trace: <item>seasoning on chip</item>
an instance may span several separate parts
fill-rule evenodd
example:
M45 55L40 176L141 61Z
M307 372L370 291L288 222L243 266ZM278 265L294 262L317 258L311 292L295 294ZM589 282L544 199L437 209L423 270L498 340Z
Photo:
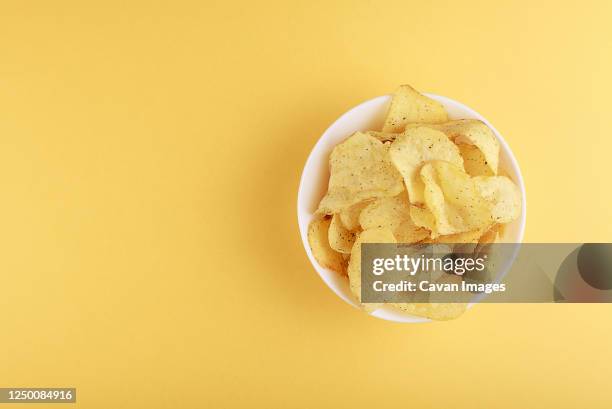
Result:
M339 214L333 215L329 228L328 236L330 247L334 250L340 253L350 254L356 238L356 233L347 229L342 223Z
M425 203L428 209L433 213L435 220L435 228L438 233L444 235L459 233L485 228L493 223L492 212L492 205L481 194L474 180L461 168L449 162L441 161L432 161L423 165L420 171L421 178L425 186L424 193Z
M364 133L357 132L333 149L330 159L330 178L327 193L320 204L317 212L321 214L332 214L340 212L355 204L367 199L382 197L391 197L397 195L404 189L400 175L396 168L391 164L387 147L381 142L373 137Z
M463 169L463 161L458 148L445 134L441 132L428 127L420 127L408 128L405 132L396 138L389 148L389 153L392 163L399 171L403 177L407 188L410 202L414 204L424 202L424 187L419 174L421 167L426 163L433 160L444 160L455 164Z
M493 207L492 212L493 220L497 223L507 223L518 218L520 214L521 204L520 192L517 186L508 178L504 176L494 176L490 177L478 177L474 178L477 187L484 199L491 203Z

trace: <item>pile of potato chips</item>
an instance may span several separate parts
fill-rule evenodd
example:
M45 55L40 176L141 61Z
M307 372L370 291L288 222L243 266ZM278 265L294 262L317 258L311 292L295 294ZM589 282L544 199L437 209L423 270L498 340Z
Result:
M408 85L403 85L394 93L382 131L356 132L333 149L330 159L330 176L327 193L321 201L314 220L310 224L308 238L313 254L320 265L348 276L351 290L359 301L361 290L361 243L478 243L495 241L499 227L518 218L521 210L520 191L510 179L498 174L499 144L493 132L482 121L471 119L449 120L447 113L441 104L419 93ZM391 305L411 314L437 319L451 319L462 313L466 306L455 304L403 304ZM380 306L362 304L367 311Z

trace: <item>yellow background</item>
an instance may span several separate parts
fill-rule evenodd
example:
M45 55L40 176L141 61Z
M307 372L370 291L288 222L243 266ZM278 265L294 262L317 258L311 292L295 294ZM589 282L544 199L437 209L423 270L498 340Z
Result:
M416 325L395 324L371 318L348 306L328 290L309 264L298 235L295 206L299 176L310 149L329 124L350 107L404 83L462 101L486 116L505 136L521 164L528 192L527 241L608 241L612 240L610 102L612 91L612 7L610 1L551 2L429 1L187 2L14 2L2 2L0 14L0 386L76 386L81 408L130 408L501 407L610 407L612 307L608 305L481 305L454 322Z

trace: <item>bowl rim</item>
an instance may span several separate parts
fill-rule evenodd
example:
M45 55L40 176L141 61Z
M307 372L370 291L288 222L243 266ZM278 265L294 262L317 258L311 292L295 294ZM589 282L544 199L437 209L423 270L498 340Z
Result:
M323 273L324 268L318 264L312 253L308 240L308 220L303 220L302 203L306 197L304 193L306 177L306 170L310 168L315 159L313 155L325 141L336 124L355 110L365 105L373 103L381 99L390 100L392 96L387 94L379 96L363 101L347 110L329 125L317 140L310 151L302 169L297 195L297 220L301 239L308 258L314 269L325 284L329 288L339 297L353 307L359 308L356 302L331 283ZM482 115L472 108L461 102L442 95L430 93L421 93L445 105L453 105L459 107L462 111L483 122L492 130L500 144L500 149L506 153L509 164L516 178L516 182L521 192L521 214L518 220L519 226L516 238L516 244L523 241L526 224L527 213L526 192L524 180L520 167L514 153L500 132ZM376 311L367 315L393 322L407 323L428 322L432 320L423 317L419 317L399 312L402 319L376 315Z

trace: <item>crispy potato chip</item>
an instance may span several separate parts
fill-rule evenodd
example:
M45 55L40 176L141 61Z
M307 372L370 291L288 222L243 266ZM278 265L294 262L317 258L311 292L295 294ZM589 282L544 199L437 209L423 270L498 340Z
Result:
M459 167L449 162L441 161L432 161L423 166L420 173L425 186L424 195L426 204L433 214L435 219L436 230L439 234L444 235L464 232L486 228L493 223L491 211L492 206L482 196L473 179Z
M419 226L415 225L410 216L410 206L407 195L405 190L397 196L390 198L380 198L375 200L362 211L360 217L360 222L361 226L364 230L378 228L387 228L392 231L398 242L405 243L413 243L424 239L429 236L429 232Z
M485 124L482 121L474 119L462 119L447 122L443 124L436 125L435 128L443 132L457 144L467 144L476 146L482 153L485 159L485 163L496 176L498 170L499 156L499 143L493 131Z
M471 176L494 176L495 174L489 166L485 157L478 147L472 145L460 143L461 144L457 144L461 155L463 159L466 172Z
M459 244L462 243L478 243L484 231L483 229L477 229L475 230L447 235L441 235L436 238L435 243Z
M395 243L396 241L392 231L386 228L377 228L366 230L360 233L352 249L348 268L349 282L351 291L360 302L361 300L361 243ZM379 306L375 304L370 306L370 310L374 309Z
M403 190L401 176L390 162L387 148L378 140L364 133L358 132L334 148L330 158L330 177L327 193L320 203L317 213L322 214L331 214L338 213L355 204L371 198L395 196Z
M357 203L341 211L339 214L340 219L345 228L350 231L354 231L360 228L359 217L363 209L371 203L371 201L362 201L364 202Z
M435 239L431 238L424 241L426 243L431 243L460 244L462 243L467 244L488 244L493 243L497 240L498 229L499 225L495 224L487 229L479 229L461 233L439 236Z
M408 85L402 85L395 91L386 116L382 131L385 132L402 132L407 124L412 122L427 123L440 123L448 120L448 115L443 105L421 94Z
M412 123L406 124L405 130L418 127L426 127L443 132L455 143L459 145L461 149L461 154L465 161L466 172L473 176L492 176L497 174L499 159L499 143L492 130L480 120L470 119L464 119L460 120L454 120L443 123L434 124ZM367 133L383 142L392 142L401 134L392 132L386 132L370 131ZM465 145L472 147L471 149Z
M414 243L422 241L430 237L430 231L414 224L410 218L409 220L405 220L398 226L394 232L394 234L398 243L408 244L409 243Z
M447 296L418 290L411 294L415 300L424 300L420 302L406 303L387 303L392 308L407 313L411 315L423 317L435 320L450 320L458 317L464 313L467 307L467 303L452 303L442 302ZM436 283L456 284L460 285L462 280L461 276L437 271L439 272L431 272L430 280ZM434 245L438 254L445 251L445 245ZM447 252L452 253L452 251L449 247Z
M408 129L392 143L389 152L392 162L399 171L404 179L408 192L408 196L411 203L423 203L424 199L423 192L424 186L419 175L419 171L422 165L428 161L437 160L443 160L453 163L463 169L463 161L458 148L444 133L424 126L420 126Z
M397 139L403 132L394 132L372 131L366 131L367 134L374 137L384 143L391 143ZM407 123L404 130L414 128L420 127L424 127L431 128L436 130L440 130L439 127L443 124L437 124L415 123Z
M350 254L351 250L356 238L356 233L352 232L345 228L341 222L340 218L338 214L333 215L329 228L328 235L330 247L336 251L342 253Z
M384 143L387 142L392 142L402 133L393 133L377 131L367 131L366 133L371 136L379 140Z
M495 176L491 177L480 177L474 178L475 183L481 194L493 206L492 211L493 220L497 223L508 223L518 218L521 210L521 196L518 187L508 178L504 176Z
M478 246L480 240L486 229L478 229L475 230L447 235L438 236L435 240L431 240L432 243L452 245L452 252L467 254L474 252Z
M409 203L407 199L406 190L394 197L386 198L380 198L373 201L367 206L362 211L359 218L359 222L363 230L379 228L387 228L393 231L400 225L402 221L410 217Z
M310 223L308 233L308 239L313 255L319 264L323 267L328 268L342 274L346 274L346 264L344 259L341 254L332 249L329 244L328 238L328 234L331 218L325 217L327 218L316 218Z
M474 252L478 246L480 238L483 234L483 229L479 229L461 233L449 234L443 236L439 236L434 240L425 240L425 243L437 243L433 245L445 244L448 245L452 252L465 254L469 254Z
M427 209L413 205L411 205L410 210L411 217L415 225L428 229L431 233L432 238L436 238L438 234L435 228L435 219L432 213Z

